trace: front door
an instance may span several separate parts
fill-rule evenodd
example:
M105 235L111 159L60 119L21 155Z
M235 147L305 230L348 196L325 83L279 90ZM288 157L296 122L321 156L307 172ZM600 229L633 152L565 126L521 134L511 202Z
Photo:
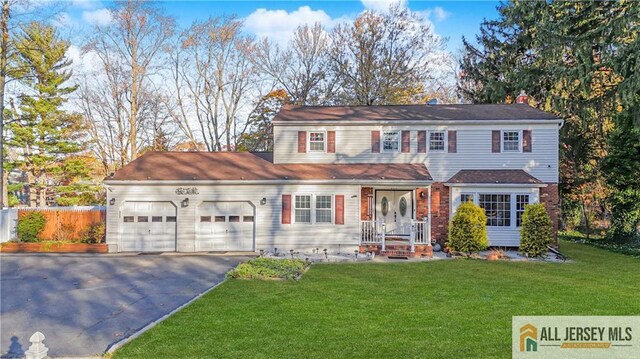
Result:
M380 220L384 222L386 226L386 233L398 235L410 235L411 221L413 214L413 206L412 191L392 191L380 190L376 192L376 220Z

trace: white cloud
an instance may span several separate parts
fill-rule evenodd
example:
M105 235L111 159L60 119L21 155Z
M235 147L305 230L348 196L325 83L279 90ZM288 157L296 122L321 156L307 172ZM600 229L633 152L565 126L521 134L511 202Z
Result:
M101 8L103 9L99 9L91 11L84 11L82 14L82 18L87 22L92 25L105 26L110 24L112 20L112 16L110 10L105 8Z
M438 6L433 9L433 14L435 17L436 21L442 21L446 19L447 17L451 15L451 13L446 11L441 7Z
M285 45L288 41L296 28L302 25L309 24L319 23L325 27L325 29L330 29L343 19L332 19L324 10L314 10L308 6L301 6L296 10L289 12L285 10L268 10L264 8L259 8L247 16L244 20L245 28L250 32L260 37L267 37L273 41L281 45Z
M66 53L66 57L72 61L72 66L74 73L74 75L79 76L84 74L88 74L101 68L102 64L100 58L93 52L83 52L82 49L75 45L70 45Z
M361 0L362 5L368 10L372 10L381 12L385 12L389 10L389 8L392 4L399 3L403 7L405 7L407 3L407 0Z

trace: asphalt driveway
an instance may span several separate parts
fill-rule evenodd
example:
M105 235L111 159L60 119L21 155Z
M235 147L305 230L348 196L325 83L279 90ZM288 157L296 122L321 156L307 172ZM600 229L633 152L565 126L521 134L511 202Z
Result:
M49 356L87 356L100 355L112 344L134 333L149 323L158 319L224 279L225 273L239 262L249 258L241 256L186 255L52 255L17 255L1 254L0 262L0 358L27 350L30 344L28 339L36 331L42 332L46 338L44 342L49 349Z

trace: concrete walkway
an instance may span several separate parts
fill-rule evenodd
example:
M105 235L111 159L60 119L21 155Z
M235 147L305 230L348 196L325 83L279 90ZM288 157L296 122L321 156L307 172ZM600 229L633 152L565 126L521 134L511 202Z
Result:
M42 332L46 338L44 342L49 349L49 356L99 356L112 344L134 333L149 323L163 316L224 279L225 273L239 262L250 258L245 256L186 255L129 255L1 254L0 259L0 357L5 358L25 351L30 345L28 339L36 331Z

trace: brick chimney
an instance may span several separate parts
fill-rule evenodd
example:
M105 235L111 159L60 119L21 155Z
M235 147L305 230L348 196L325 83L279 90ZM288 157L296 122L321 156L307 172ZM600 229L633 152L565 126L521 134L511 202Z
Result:
M516 103L519 104L528 104L528 96L524 90L521 90L520 94L516 97Z

